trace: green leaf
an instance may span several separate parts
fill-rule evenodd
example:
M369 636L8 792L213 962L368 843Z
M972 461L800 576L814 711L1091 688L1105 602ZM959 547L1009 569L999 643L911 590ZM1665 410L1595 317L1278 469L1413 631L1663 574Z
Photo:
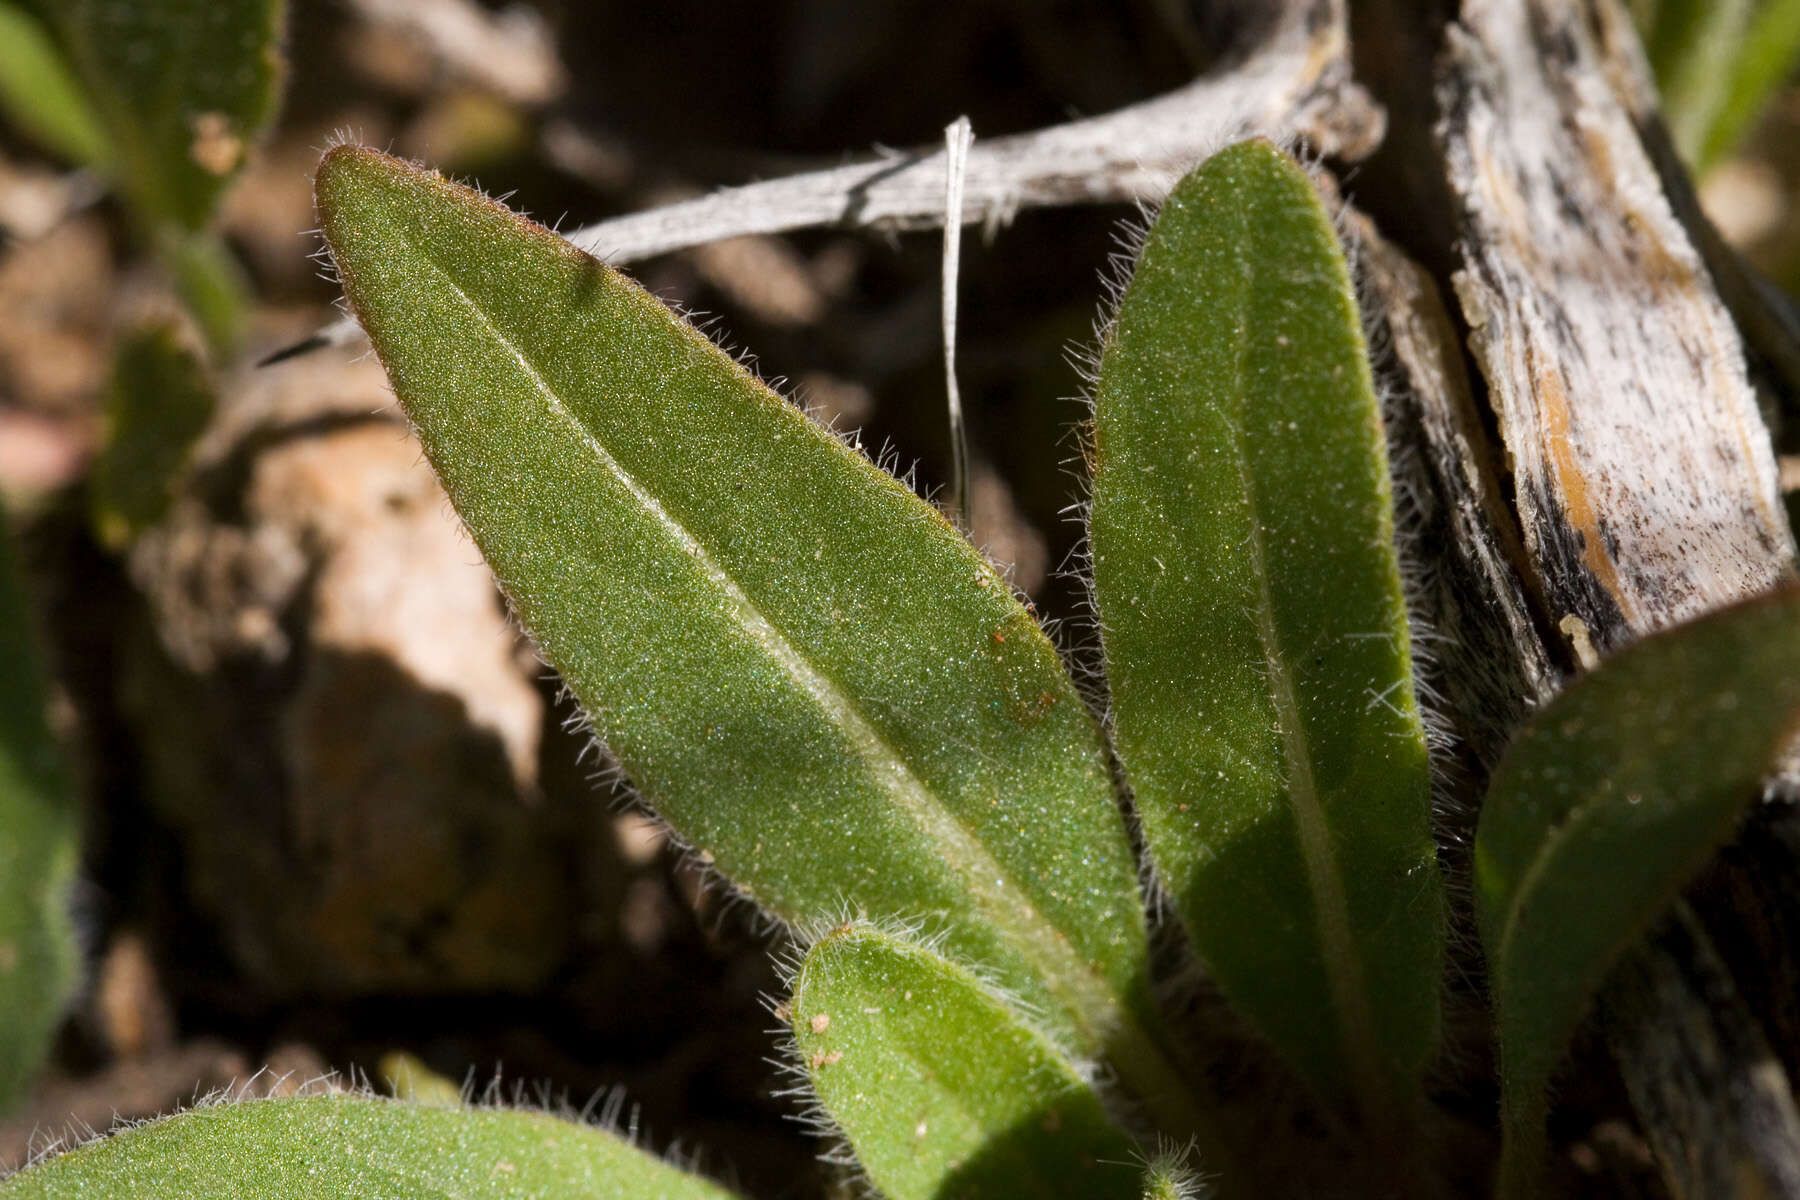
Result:
M536 1197L593 1197L597 1200L729 1200L730 1192L660 1161L602 1130L531 1112L423 1107L361 1096L335 1095L239 1103L205 1108L132 1129L55 1157L0 1184L3 1200L60 1200L64 1197L121 1200L176 1196L200 1200L276 1195L288 1200L386 1200L398 1196L453 1196L463 1200L525 1200Z
M422 1060L405 1051L391 1051L380 1058L377 1068L378 1076L396 1099L412 1103L444 1107L455 1107L463 1103L463 1090L459 1085L432 1071Z
M1713 5L1713 0L1639 0L1632 13L1649 62L1657 78L1666 92L1669 80L1679 69L1684 56L1691 53ZM1742 7L1738 0L1728 0L1728 9L1735 11Z
M220 360L228 361L242 344L252 289L244 268L224 240L214 231L190 233L168 226L156 240L158 252L172 279L176 292L193 315L208 344Z
M1697 172L1704 171L1732 151L1748 133L1772 96L1800 65L1800 0L1670 0L1637 16L1662 94L1664 112L1677 148Z
M1727 85L1698 148L1695 160L1704 168L1727 156L1749 134L1771 99L1800 66L1800 0L1765 0L1751 19L1735 52L1727 77Z
M174 484L192 446L208 422L214 407L214 392L205 368L171 322L157 322L128 333L118 348L104 398L107 432L90 476L90 505L96 537L110 548L119 549L162 517L170 502Z
M0 512L0 664L0 794L0 1010L0 1112L11 1107L34 1078L76 981L79 953L68 910L68 891L76 869L78 821L72 790L46 719L44 680L33 640L30 616L12 556L10 538Z
M0 0L0 107L14 125L44 147L78 164L102 163L111 155L107 136L48 30L40 20L17 5Z
M223 190L276 110L282 65L278 47L284 6L281 0L62 0L51 8L53 27L102 124L109 130L115 169L140 218L149 226L167 222L195 231L206 225Z
M925 919L961 960L982 963L1084 1054L1102 1055L1176 1126L1197 1122L1154 1039L1145 982L1146 936L1131 851L1115 803L1099 735L1046 637L987 563L928 505L781 399L635 284L476 193L367 149L342 147L325 156L316 182L321 222L344 285L454 504L527 627L575 693L632 780L661 815L751 898L787 921L831 921L848 909L878 918Z
M1383 436L1356 304L1334 230L1305 174L1267 142L1251 141L1224 150L1176 186L1152 228L1103 350L1097 386L1091 548L1117 741L1154 863L1206 964L1228 997L1329 1097L1359 1096L1371 1121L1389 1121L1436 1045L1444 899L1430 833L1426 750L1413 692L1407 621L1396 561Z
M1658 13L1649 48L1663 98L1663 105L1673 139L1685 159L1697 169L1704 165L1701 158L1709 131L1732 85L1732 66L1755 6L1755 0L1681 0Z
M870 1180L890 1200L1057 1198L1083 1200L1137 1196L1134 1145L1109 1119L1095 1093L1057 1049L969 971L920 946L859 922L834 929L808 950L799 972L791 1005L791 1026L809 1081L826 1115L844 1135Z
M1556 1067L1608 970L1726 838L1759 791L1759 781L1800 719L1800 589L1786 589L1634 643L1573 684L1537 715L1501 761L1484 804L1475 844L1476 898L1499 1029L1506 1143L1502 1166L1502 1195L1521 1197L1537 1193L1548 1091Z

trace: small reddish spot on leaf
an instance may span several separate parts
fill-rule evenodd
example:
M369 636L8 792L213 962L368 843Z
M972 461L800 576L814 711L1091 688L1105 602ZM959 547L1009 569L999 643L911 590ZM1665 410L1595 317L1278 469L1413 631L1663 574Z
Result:
M1029 726L1034 725L1043 720L1055 706L1058 698L1048 690L1040 692L1034 699L1017 701L1013 706L1013 716L1019 724Z

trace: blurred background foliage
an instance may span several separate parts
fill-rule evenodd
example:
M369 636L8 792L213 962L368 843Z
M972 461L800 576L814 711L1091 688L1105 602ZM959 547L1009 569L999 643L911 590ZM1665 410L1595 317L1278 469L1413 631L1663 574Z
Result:
M1800 222L1795 201L1800 195L1800 88L1796 88L1796 64L1800 62L1800 0L1632 0L1631 6L1662 95L1665 118L1678 150L1696 176L1705 208L1728 240L1744 252L1752 264L1793 294L1800 289Z

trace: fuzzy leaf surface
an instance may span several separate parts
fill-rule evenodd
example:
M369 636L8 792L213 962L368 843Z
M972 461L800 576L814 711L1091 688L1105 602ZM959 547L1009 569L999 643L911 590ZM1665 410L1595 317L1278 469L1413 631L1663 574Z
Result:
M875 917L924 918L960 957L986 964L1087 1052L1111 1051L1121 1073L1147 1091L1168 1090L1141 1019L1146 938L1132 859L1097 733L1047 638L988 565L928 504L786 403L634 283L474 192L367 149L342 147L326 156L317 179L321 223L347 292L458 511L541 649L567 681L633 782L670 825L758 903L786 920L835 921L847 908Z
M43 1061L76 979L80 955L68 909L68 891L76 870L78 820L72 788L47 722L44 681L4 516L0 511L0 676L0 1113L13 1106Z
M1202 1192L1193 1173L1179 1166L1163 1162L1154 1162L1144 1173L1139 1193L1142 1200L1195 1200Z
M62 0L49 6L52 26L101 123L109 130L113 167L139 215L148 223L167 222L195 231L207 224L218 198L276 111L283 66L278 47L285 12L282 0Z
M1177 185L1152 227L1102 354L1097 389L1091 548L1119 752L1135 794L1152 858L1201 956L1229 998L1329 1097L1360 1097L1372 1113L1409 1091L1436 1043L1444 900L1430 832L1426 749L1413 691L1408 629L1396 557L1383 435L1356 304L1334 230L1305 174L1269 143L1253 140L1224 150Z
M1556 1067L1608 970L1721 844L1759 793L1759 782L1800 720L1800 590L1790 589L1716 613L1633 644L1576 681L1536 716L1503 758L1484 802L1474 849L1476 900L1498 1022L1506 1145L1502 1170L1504 1195L1535 1195L1549 1085Z
M539 1197L592 1197L596 1200L730 1200L730 1192L648 1155L606 1131L535 1112L424 1107L362 1096L334 1095L229 1104L196 1110L125 1131L47 1160L0 1183L3 1200L61 1200L65 1197L119 1200L177 1196L205 1200L276 1196L291 1200L386 1200L398 1196L456 1197L460 1200L527 1200Z
M828 1117L848 1140L868 1178L891 1200L928 1200L949 1195L973 1200L1009 1200L1021 1196L1096 1200L1136 1198L1138 1181L1133 1145L1103 1111L1098 1097L1056 1048L967 970L914 943L864 924L841 926L815 944L803 960L791 1005L792 1029L812 1087Z

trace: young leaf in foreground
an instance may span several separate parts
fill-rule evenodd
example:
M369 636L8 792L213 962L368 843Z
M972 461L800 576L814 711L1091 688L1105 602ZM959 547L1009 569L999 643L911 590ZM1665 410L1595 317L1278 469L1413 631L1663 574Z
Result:
M1199 1200L1205 1194L1200 1176L1176 1156L1160 1156L1151 1162L1144 1172L1140 1189L1141 1200Z
M346 291L456 508L542 650L562 674L635 784L663 817L755 900L785 919L819 921L851 908L877 918L928 917L957 957L983 963L1085 1054L1104 1054L1150 1105L1179 1105L1183 1091L1154 1042L1145 987L1146 936L1132 859L1097 733L1047 638L988 564L926 503L802 415L634 283L474 192L365 148L341 147L326 156L316 180L321 223Z
M0 1183L0 1200L141 1200L152 1197L224 1200L231 1197L278 1196L288 1200L385 1200L397 1196L454 1196L462 1200L526 1200L537 1197L591 1197L597 1200L731 1200L730 1192L648 1155L606 1131L534 1112L426 1107L362 1096L332 1095L220 1105L158 1120L61 1154Z
M44 682L31 637L32 625L12 557L10 535L0 512L0 798L0 1113L11 1107L38 1071L75 981L80 955L67 906L76 865L78 825L70 784L46 721Z
M1155 220L1103 351L1097 384L1090 545L1118 745L1155 865L1205 962L1226 993L1327 1096L1359 1099L1375 1121L1411 1091L1436 1042L1444 898L1430 833L1426 749L1413 691L1408 630L1395 549L1383 435L1355 298L1333 229L1307 176L1271 145L1253 140L1220 152L1177 186Z
M1708 616L1630 646L1575 682L1537 715L1501 761L1484 804L1474 846L1476 897L1498 1025L1503 1091L1502 1196L1525 1197L1538 1190L1550 1083L1554 1070L1607 971L1721 843L1759 792L1759 781L1800 720L1800 589L1788 589Z
M948 1195L973 1200L1134 1198L1139 1186L1132 1143L1107 1117L1096 1094L1054 1047L969 972L928 950L865 924L837 928L808 950L796 980L790 1011L794 1038L814 1093L873 1184L890 1200L927 1200Z

